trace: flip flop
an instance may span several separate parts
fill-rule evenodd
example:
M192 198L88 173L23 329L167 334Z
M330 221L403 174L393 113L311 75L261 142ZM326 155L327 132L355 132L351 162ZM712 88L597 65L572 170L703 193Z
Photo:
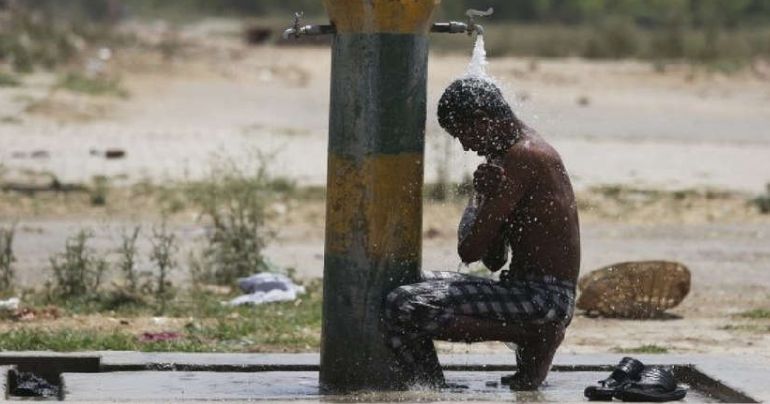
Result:
M588 386L584 391L584 396L592 401L611 401L618 387L629 381L639 380L639 376L644 369L643 363L635 359L625 356L613 370L609 377L598 382L600 386Z
M642 372L638 381L631 381L627 382L618 388L615 392L614 397L620 400L628 402L663 402L681 400L687 395L687 389L679 388L671 372L663 368L657 367L647 367Z
M641 261L614 264L594 271L582 277L577 285L581 292L575 307L591 314L597 314L608 317L635 318L650 318L659 316L666 310L678 305L689 293L691 280L690 271L680 263L664 261Z

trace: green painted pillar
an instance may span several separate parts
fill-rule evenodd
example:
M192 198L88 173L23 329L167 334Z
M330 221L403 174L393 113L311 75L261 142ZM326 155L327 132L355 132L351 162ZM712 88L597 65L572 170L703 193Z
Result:
M426 85L428 38L431 16L440 0L323 0L336 31L333 43L324 272L324 293L320 383L326 391L377 390L390 389L401 385L402 376L393 365L393 357L386 347L382 324L383 305L386 294L396 287L419 280L421 249L423 166L426 108Z

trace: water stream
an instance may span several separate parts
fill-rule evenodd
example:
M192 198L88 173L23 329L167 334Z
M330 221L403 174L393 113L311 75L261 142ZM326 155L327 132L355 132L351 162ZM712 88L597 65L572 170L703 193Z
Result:
M483 35L477 35L471 59L464 77L477 78L491 80L491 78L487 72L487 67L488 63L484 39Z

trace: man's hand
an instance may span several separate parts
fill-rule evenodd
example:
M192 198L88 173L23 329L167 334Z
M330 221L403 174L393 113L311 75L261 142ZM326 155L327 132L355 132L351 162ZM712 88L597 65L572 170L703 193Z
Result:
M473 184L475 191L484 196L494 196L502 192L507 185L507 180L504 169L497 165L487 163L483 163L478 167L474 173Z

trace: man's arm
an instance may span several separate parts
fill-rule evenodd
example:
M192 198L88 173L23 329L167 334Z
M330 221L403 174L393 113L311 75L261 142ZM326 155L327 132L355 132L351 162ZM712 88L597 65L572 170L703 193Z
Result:
M508 256L509 252L508 243L503 234L499 234L493 241L482 258L483 263L490 271L495 272L501 269L508 261Z
M490 271L495 272L502 268L508 262L508 249L507 242L501 233L493 241L482 258L482 262ZM458 229L458 240L463 240L469 233L478 214L480 201L480 196L474 193L464 211Z
M511 181L511 175L506 173L501 167L489 164L482 164L474 175L474 188L484 196L478 199L478 208L471 220L469 219L460 235L458 242L458 253L462 261L466 263L476 262L482 259L501 236L502 226L526 191L526 176L522 176L522 181Z

